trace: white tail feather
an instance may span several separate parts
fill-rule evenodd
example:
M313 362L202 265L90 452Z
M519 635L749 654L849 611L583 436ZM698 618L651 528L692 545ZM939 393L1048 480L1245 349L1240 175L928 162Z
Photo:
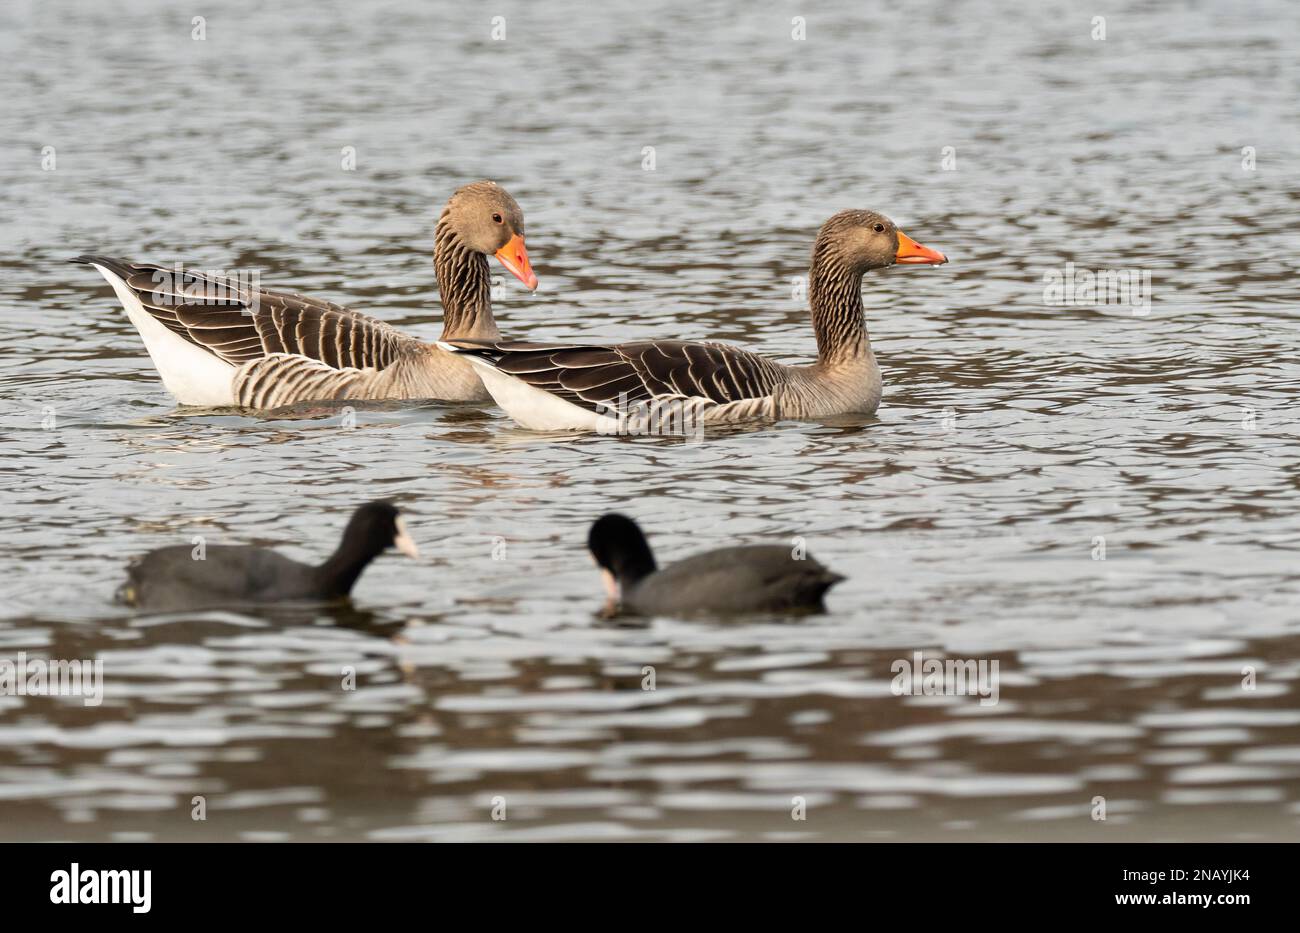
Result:
M575 405L548 392L530 385L515 377L501 372L489 361L471 354L461 353L461 357L468 360L474 367L485 387L499 406L520 426L534 431L603 431L616 434L617 424L616 420ZM454 346L438 341L439 348L452 352L457 351Z
M123 280L102 265L93 264L113 287L128 316L137 329L165 387L180 404L210 407L236 405L232 381L236 367L174 333L150 314Z

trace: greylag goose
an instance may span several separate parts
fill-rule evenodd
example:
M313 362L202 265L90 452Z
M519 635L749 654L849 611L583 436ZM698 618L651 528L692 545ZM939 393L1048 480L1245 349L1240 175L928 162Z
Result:
M461 358L409 336L375 318L321 299L251 288L239 280L173 270L96 255L82 255L70 261L94 265L109 282L137 328L166 388L183 405L269 409L309 400L348 399L400 399L485 400L489 398L473 368ZM488 255L493 255L531 290L538 285L525 248L523 213L509 193L489 180L463 186L450 198L437 223L434 262L444 313L443 338L497 339L500 335L491 311Z
M200 559L189 545L162 548L145 554L128 568L128 580L117 593L120 602L151 610L173 611L216 606L296 600L337 600L348 596L362 572L373 559L392 546L413 559L420 556L395 506L379 500L359 507L351 517L338 548L328 560L317 566L296 562L272 550L250 546L210 546Z
M866 271L896 264L941 264L947 257L908 238L887 217L871 211L849 210L834 215L821 228L812 251L809 284L811 315L818 348L817 362L807 366L789 366L737 347L718 343L659 340L604 344L531 343L465 339L441 340L439 346L462 353L473 362L493 398L521 426L536 430L584 430L605 433L677 433L671 428L762 419L813 419L848 413L873 414L881 397L881 377L864 324L861 282Z
M591 526L587 545L602 573L610 603L620 605L623 610L642 615L670 615L731 614L782 611L811 611L821 609L824 593L843 578L807 555L797 560L792 549L776 545L730 547L697 554L660 570L640 526L626 515L605 514Z

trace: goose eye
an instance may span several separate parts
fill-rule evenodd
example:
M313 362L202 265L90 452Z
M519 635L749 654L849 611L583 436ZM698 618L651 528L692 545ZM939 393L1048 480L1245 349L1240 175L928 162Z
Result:
M876 223L873 228L876 233L883 233L885 229L884 225L881 223Z
M492 219L495 223L500 224L504 221L500 213L492 213Z

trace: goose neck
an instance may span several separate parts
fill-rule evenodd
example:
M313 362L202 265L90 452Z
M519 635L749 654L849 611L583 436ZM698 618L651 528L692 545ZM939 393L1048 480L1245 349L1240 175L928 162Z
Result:
M862 270L851 268L829 251L817 250L814 255L810 271L809 298L813 325L818 347L818 358L821 363L835 363L859 358L869 353L861 292Z
M437 226L434 258L435 272L439 287L444 315L443 339L495 339L500 336L491 311L491 284L487 258L481 253L468 247L444 217Z

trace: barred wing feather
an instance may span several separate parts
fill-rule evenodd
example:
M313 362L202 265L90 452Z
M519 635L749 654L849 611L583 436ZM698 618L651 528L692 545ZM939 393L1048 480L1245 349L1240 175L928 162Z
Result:
M497 370L593 412L672 398L698 399L720 405L770 396L785 378L784 367L770 359L730 345L709 342L651 341L603 345L576 345L512 342L448 341L458 349L491 361Z
M121 278L149 314L183 339L236 366L274 354L288 354L306 357L336 369L384 369L418 342L381 321L345 307L316 298L250 288L240 280L186 271L177 276L175 270L149 263L136 263L88 254L73 261L101 265Z

